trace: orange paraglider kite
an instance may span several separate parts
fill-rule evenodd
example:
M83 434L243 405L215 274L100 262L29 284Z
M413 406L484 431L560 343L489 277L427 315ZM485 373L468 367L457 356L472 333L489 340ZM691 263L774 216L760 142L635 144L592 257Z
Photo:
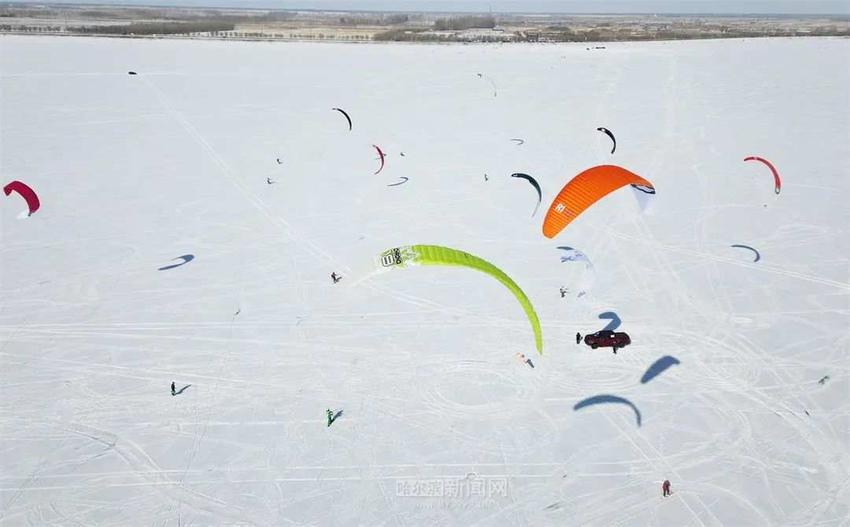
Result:
M623 168L612 165L601 165L583 171L570 180L562 189L553 201L545 217L542 228L543 234L548 238L553 238L578 216L597 201L612 192L626 185L631 185L635 190L648 194L655 194L655 188L649 181Z

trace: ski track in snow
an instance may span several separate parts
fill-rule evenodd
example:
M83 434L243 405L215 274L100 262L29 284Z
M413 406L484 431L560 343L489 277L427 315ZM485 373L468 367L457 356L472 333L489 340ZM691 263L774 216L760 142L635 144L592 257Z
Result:
M26 181L38 189L43 207L26 222L13 221L20 207L3 202L0 274L0 522L4 525L545 525L837 525L850 515L850 460L847 439L850 379L850 207L841 193L848 189L847 40L775 39L617 44L591 57L582 46L371 46L202 42L5 36L0 39L0 164L4 178ZM539 218L527 218L527 197L502 177L481 182L480 173L532 172L542 185L544 207L572 174L604 162L619 164L650 179L659 191L643 215L626 189L612 194L581 215L553 241L542 237ZM545 354L534 354L531 330L514 298L490 277L464 269L421 267L372 274L372 261L387 247L432 242L472 252L500 266L526 291L542 321ZM561 299L557 289L581 278L551 256L555 245L579 247L593 258L597 281L588 296ZM575 345L574 334L601 330L603 312L614 311L634 343L617 354ZM405 497L398 490L415 481L440 481L446 489L505 482L507 496ZM783 176L783 193L775 197L772 179L740 163L752 151L772 159ZM573 413L577 401L605 393L628 399L642 412L641 428L623 405L598 405ZM374 177L373 142L412 153ZM681 363L645 385L640 375L664 354ZM357 112L359 125L349 132L327 108L340 105ZM269 158L286 158L286 177L267 186ZM192 263L162 273L155 270L179 253L198 256ZM763 254L758 264L728 246L749 243ZM482 62L498 96L484 89L475 74ZM604 124L618 136L617 152L596 128ZM385 188L403 176L416 180L416 187ZM504 136L528 139L522 148L505 148ZM173 398L167 390L171 380L188 389ZM344 410L327 428L324 409ZM672 481L673 496L659 496L663 479ZM513 359L518 350L533 360L534 369ZM800 74L810 80L804 92L796 88Z

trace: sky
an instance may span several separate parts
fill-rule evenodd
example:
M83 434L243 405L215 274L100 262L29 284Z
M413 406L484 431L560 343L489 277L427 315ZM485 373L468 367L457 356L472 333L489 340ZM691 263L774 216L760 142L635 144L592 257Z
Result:
M707 13L720 14L837 14L850 15L850 1L842 0L110 0L54 0L50 3L82 3L128 5L168 5L185 6L299 9L393 11L420 11L453 12L476 11L548 13L575 13L579 14L602 13L610 14L627 13L658 13L681 14ZM25 3L45 3L44 0L24 0Z

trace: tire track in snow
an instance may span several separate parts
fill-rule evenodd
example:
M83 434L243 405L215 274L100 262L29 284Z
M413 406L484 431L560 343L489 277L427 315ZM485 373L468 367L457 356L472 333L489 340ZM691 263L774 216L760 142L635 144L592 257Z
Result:
M246 519L250 516L246 511L232 504L228 504L223 501L199 492L184 488L182 482L166 479L161 469L156 463L146 452L133 442L112 433L86 425L78 424L65 425L64 430L88 438L105 445L121 457L128 465L132 467L137 475L147 480L146 482L121 484L111 486L149 486L160 492L166 497L178 503L184 503L199 511L207 513L216 518L226 518L236 522L249 522L255 525L258 523ZM161 488L165 486L179 487L170 491ZM99 484L94 484L92 488L101 488ZM71 488L80 488L78 485Z
M299 236L292 225L283 217L272 212L267 205L258 198L234 172L229 165L181 112L176 110L162 91L146 77L142 79L155 95L160 104L171 114L191 137L198 143L238 192L251 203L254 208L273 224L277 225L290 240L305 247L313 256L321 259L326 263L341 269L348 275L352 272L352 268L338 261L330 254L309 239ZM454 312L465 314L470 314L454 306L441 305L413 295L406 294L374 284L366 284L366 286L384 296L389 296L414 305L426 305L441 309L447 312ZM296 276L298 273L297 257L292 259Z
M658 252L667 251L686 255L705 260L710 260L735 265L791 278L795 278L848 291L850 291L850 283L841 282L804 273L789 270L769 265L751 263L741 261L735 258L706 253L679 246L667 245L660 242L650 241L608 228L606 232L610 236L651 246Z

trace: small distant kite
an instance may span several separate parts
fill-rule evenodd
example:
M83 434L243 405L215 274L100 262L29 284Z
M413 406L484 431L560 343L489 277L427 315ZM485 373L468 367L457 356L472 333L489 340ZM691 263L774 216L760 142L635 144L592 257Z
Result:
M518 146L524 144L525 141L523 139L517 138L512 138L511 141L515 142Z
M182 260L181 262L174 264L158 268L159 271L169 270L178 267L182 266L191 261L195 258L193 254L186 254L173 259L171 260Z
M401 185L405 183L409 180L409 178L404 176L400 176L400 179L404 180L395 183L386 185L389 187L392 187Z
M531 176L527 174L521 173L513 173L511 177L523 179L529 182L533 186L536 191L538 195L538 200L531 217L535 215L542 200L542 193L541 188L538 182Z
M611 154L615 153L616 147L616 140L612 132L608 129L604 127L598 127L597 130L604 133L612 140L613 144L612 151L611 149Z
M595 270L593 265L589 258L583 253L569 246L560 246L556 248L567 252L559 258L562 263L569 262L580 262L584 264L584 272L578 285L579 292L578 297L585 296L595 281ZM611 330L616 329L617 325L612 328L606 326L606 330ZM607 313L603 313L600 318L606 318Z
M734 244L729 247L747 249L753 252L754 254L754 258L753 263L758 262L760 259L760 255L759 251L752 247L746 245L738 244Z
M775 189L775 194L780 194L781 188L781 180L777 170L771 162L761 157L757 156L749 156L744 159L744 161L758 161L766 165L771 171L774 177Z
M340 112L346 119L348 123L349 127L349 131L353 130L352 129L352 121L350 117L347 112L340 108L333 107L332 110Z
M137 72L133 71L128 71L128 75L137 75Z
M384 153L379 146L373 144L372 146L375 148L379 156L380 164L380 165L379 169L375 172L373 173L376 175L381 172L384 167L385 159L385 155Z
M16 180L9 183L2 188L6 196L9 196L13 191L19 194L25 201L28 207L28 216L30 216L40 208L40 200L32 188L21 182Z
M493 88L494 97L497 97L497 87L495 83L488 77L485 76L481 73L477 73L478 77L486 80L490 83Z

